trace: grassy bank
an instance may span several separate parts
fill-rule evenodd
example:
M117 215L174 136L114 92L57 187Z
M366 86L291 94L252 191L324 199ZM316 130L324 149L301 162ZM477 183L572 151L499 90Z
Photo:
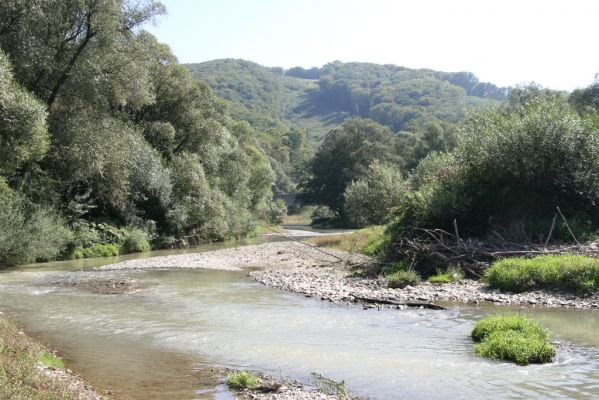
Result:
M599 291L599 259L585 256L573 255L545 255L529 259L519 258L509 258L497 261L485 272L484 278L492 288L519 293L532 290L544 289L575 292L583 294L595 293Z
M308 241L316 246L332 248L338 250L354 253L362 253L368 255L372 255L372 250L383 235L384 227L380 226L375 226L367 228L361 229L351 233L334 235L330 235L311 238Z
M73 376L66 373L55 373L59 371L64 372L64 362L44 346L26 335L5 318L0 317L0 399L38 399L42 400L59 399L81 399L86 400L103 398L97 394L85 388L83 383Z
M519 315L498 315L485 318L476 324L471 335L475 343L475 351L478 355L498 360L511 361L519 365L527 365L533 363L550 363L555 355L555 348L548 340L548 332L539 326L537 322L527 317Z

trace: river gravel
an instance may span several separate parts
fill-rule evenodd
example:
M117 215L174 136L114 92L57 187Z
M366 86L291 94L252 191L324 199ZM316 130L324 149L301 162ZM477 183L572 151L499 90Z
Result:
M259 269L248 273L252 278L265 285L333 302L353 302L361 298L375 299L398 302L423 302L427 303L446 302L478 303L483 302L508 305L526 305L556 307L590 308L599 309L599 293L586 297L568 293L558 293L539 291L517 294L502 292L488 288L484 283L467 279L454 283L432 285L425 282L415 286L408 286L402 289L387 288L383 277L373 278L349 277L350 270L348 265L368 262L368 257L327 249L317 249L303 243L291 241L260 244L207 252L164 256L130 260L97 268L99 270L152 269L170 269L174 268L195 269L241 270L246 268ZM370 304L364 307L374 307Z

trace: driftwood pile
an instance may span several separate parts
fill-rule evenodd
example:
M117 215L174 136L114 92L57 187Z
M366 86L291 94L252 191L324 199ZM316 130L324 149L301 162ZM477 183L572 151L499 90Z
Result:
M493 261L507 257L532 257L540 255L573 254L580 254L592 256L599 256L599 243L569 245L541 243L518 243L497 239L480 240L468 239L464 240L460 238L456 228L453 234L440 229L413 228L405 233L400 239L393 244L394 255L398 258L407 260L419 271L424 274L433 274L438 268L442 269L452 265L459 266L468 274L474 277L480 277L484 271Z

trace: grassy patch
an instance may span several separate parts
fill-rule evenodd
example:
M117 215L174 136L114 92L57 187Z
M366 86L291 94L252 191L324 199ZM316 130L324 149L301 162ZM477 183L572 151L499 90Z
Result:
M230 388L234 390L255 389L261 385L261 380L256 376L248 372L244 371L230 375L227 380L227 384Z
M105 257L115 256L119 255L119 246L112 244L97 244L90 247L82 249L81 252L84 258L88 258Z
M389 288L403 288L409 285L414 286L420 283L421 278L419 274L415 271L410 269L403 271L398 271L391 274L385 276Z
M151 247L148 236L145 232L139 229L130 229L126 234L122 243L121 248L122 253L128 253L147 252L151 251Z
M462 269L456 266L449 266L445 272L438 271L436 275L430 276L427 280L429 283L436 284L450 283L459 281L464 278L464 273Z
M527 365L531 363L550 363L555 355L555 348L548 340L548 332L539 326L537 322L527 317L519 315L501 316L497 315L485 318L476 324L471 335L475 343L475 351L477 355L499 360L512 361L519 365Z
M43 353L40 357L40 361L42 364L48 368L53 369L59 369L64 368L64 364L62 360L60 358L53 354L49 353Z
M529 259L519 258L509 258L497 261L485 272L484 278L492 288L519 293L531 290L544 289L549 289L571 291L582 293L594 293L599 291L599 259L585 256L573 255L545 255Z
M61 360L54 356L43 346L38 342L19 331L13 324L0 317L0 399L27 399L42 400L51 399L80 398L77 389L70 388L67 381L60 380L38 368L41 363L50 368L63 368L64 366Z
M384 231L384 227L380 226L374 226L367 228L361 229L351 233L334 235L320 236L309 239L309 242L320 247L328 247L343 251L355 253L361 253L371 255L371 248L373 244L379 241Z

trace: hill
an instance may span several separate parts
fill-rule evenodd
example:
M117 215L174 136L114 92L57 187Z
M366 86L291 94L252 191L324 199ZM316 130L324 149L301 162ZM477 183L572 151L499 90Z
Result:
M507 89L479 81L474 74L467 72L448 73L426 69L413 69L392 65L381 65L369 63L344 63L336 61L317 68L306 69L297 67L286 70L276 67L265 67L249 61L233 59L223 59L196 64L185 65L195 78L206 81L217 94L230 102L230 108L233 115L263 129L293 127L307 130L311 139L318 139L330 129L351 116L369 118L389 127L396 133L409 129L411 124L422 124L425 119L451 123L461 120L467 107L481 108L495 105L506 98Z

